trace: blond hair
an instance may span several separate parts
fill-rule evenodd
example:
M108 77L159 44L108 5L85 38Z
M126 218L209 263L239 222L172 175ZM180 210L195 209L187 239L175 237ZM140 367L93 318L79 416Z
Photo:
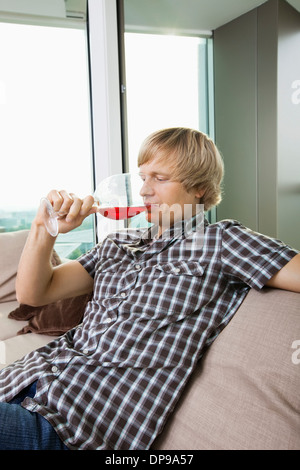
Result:
M169 163L172 173L172 178L181 183L187 192L193 189L205 190L200 202L204 205L204 209L208 210L221 202L221 187L224 171L224 166L222 158L214 142L206 135L199 131L187 128L177 127L161 130L153 133L145 139L140 149L138 157L138 166L142 165L149 162L154 159Z

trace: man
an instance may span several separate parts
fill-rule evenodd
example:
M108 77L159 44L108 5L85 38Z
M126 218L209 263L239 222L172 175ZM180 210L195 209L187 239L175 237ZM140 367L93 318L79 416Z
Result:
M20 302L37 306L93 291L93 297L87 306L82 324L65 335L4 369L0 378L0 448L121 449L148 449L157 435L161 432L199 358L230 320L251 288L261 289L265 285L300 292L300 253L282 243L242 227L238 222L228 220L209 225L198 213L199 203L207 210L220 202L223 162L213 142L204 134L190 129L174 128L156 132L147 138L141 148L138 162L143 185L141 193L148 208L146 216L154 226L144 231L128 231L109 236L98 246L77 260L53 268L50 261L55 239L46 232L40 211L34 222L20 262L17 281L17 294ZM59 223L59 232L66 232L80 225L86 216L95 211L91 195L82 200L64 191L52 191L48 196L55 209L67 214ZM24 439L29 428L32 435L30 443ZM184 217L186 205L190 208L188 221Z

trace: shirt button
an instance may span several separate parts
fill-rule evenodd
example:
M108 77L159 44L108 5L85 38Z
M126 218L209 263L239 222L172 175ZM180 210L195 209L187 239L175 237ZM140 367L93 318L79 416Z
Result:
M89 350L87 349L83 349L82 353L83 351L83 355L84 353L85 355L89 353Z
M54 373L58 372L58 367L56 366L52 366L51 369L52 372Z
M175 268L174 271L176 273L180 273L180 268Z
M136 263L135 267L138 271L141 267L141 265L137 264Z
M108 317L102 321L104 322L102 323L108 324L112 322L114 320L110 317Z
M123 291L120 295L122 296L120 297L124 297L122 298L126 297L126 293L124 292Z

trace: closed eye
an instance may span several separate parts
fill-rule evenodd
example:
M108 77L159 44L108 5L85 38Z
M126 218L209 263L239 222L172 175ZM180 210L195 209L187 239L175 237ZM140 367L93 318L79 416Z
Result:
M168 179L164 177L160 177L158 176L157 175L156 180L160 182L168 181Z
M142 181L145 182L147 178L152 178L154 180L158 182L165 182L170 181L170 177L168 175L164 175L154 174L148 176L148 177L144 174L142 174L140 173L139 175Z

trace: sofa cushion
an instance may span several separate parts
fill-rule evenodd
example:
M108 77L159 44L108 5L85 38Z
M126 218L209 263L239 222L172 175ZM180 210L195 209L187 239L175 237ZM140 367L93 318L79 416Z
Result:
M0 258L1 262L0 279L0 302L6 302L16 300L15 284L17 269L20 257L29 232L29 230L20 230L22 231L0 233Z
M14 301L4 303L0 303L0 341L10 338L17 335L19 330L27 325L28 321L16 322L15 320L8 318L9 313L14 309L18 308L18 302Z
M53 340L53 337L46 335L23 335L13 337L0 342L0 369L2 369L13 362L24 357L28 353L41 347Z
M40 307L33 307L22 304L14 310L8 315L8 320L17 320L21 321L28 320L28 323L20 325L20 330L17 334L32 333L45 334L53 336L57 336L62 334L76 326L81 322L87 302L92 299L92 294L84 294L84 295L62 300Z
M295 352L292 346L295 341L300 340L300 294L265 288L260 292L251 290L236 314L212 345L198 366L164 431L155 443L154 448L163 449L229 449L233 450L254 449L272 450L289 449L300 449L300 364L294 360Z

